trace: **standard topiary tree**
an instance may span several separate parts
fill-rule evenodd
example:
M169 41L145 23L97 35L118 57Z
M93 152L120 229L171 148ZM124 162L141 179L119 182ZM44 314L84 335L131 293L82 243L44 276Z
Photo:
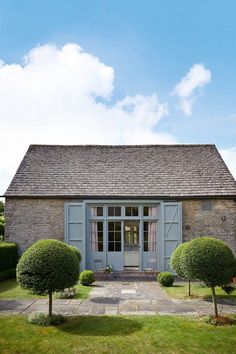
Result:
M73 246L69 246L72 251L73 252L74 252L77 257L79 261L79 264L81 262L82 258L81 254L78 248L77 248Z
M171 256L170 263L172 268L176 273L179 277L184 278L188 280L188 296L191 296L191 280L186 278L181 268L181 257L183 249L186 247L188 243L183 243L179 245L172 254Z
M29 289L36 294L42 295L49 294L49 317L52 317L52 293L61 291L74 285L78 282L79 276L79 262L78 258L68 245L60 241L48 239L49 240L42 240L37 242L27 249L21 257L17 266L17 280L21 287L25 289Z
M209 237L200 237L188 242L187 246L183 250L181 256L181 269L183 272L184 276L190 279L197 279L204 282L207 286L211 288L214 311L216 317L218 317L217 301L216 300L215 287L230 283L233 277L236 273L236 260L231 249L222 241Z

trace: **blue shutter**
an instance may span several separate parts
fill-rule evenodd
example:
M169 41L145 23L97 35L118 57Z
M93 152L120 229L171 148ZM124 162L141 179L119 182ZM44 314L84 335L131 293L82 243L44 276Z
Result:
M164 219L163 230L163 234L164 240L163 244L164 248L164 271L173 271L170 267L170 259L171 255L176 248L182 241L182 207L181 203L175 202L164 202L163 219Z
M65 206L65 242L70 245L78 248L82 255L81 270L85 269L86 260L85 259L86 255L85 248L85 210L84 203L66 203Z

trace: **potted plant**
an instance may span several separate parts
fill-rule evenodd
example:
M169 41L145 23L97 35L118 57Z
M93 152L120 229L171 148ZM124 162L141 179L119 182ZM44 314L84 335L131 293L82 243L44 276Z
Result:
M112 277L113 270L113 266L111 265L107 265L105 268L105 272L108 274L109 278Z

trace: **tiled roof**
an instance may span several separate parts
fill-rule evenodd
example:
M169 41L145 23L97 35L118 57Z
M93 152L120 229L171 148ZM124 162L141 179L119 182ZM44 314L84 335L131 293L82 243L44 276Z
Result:
M169 145L111 146L89 145L68 146L52 145L31 145L19 167L7 191L5 196L29 196L36 197L44 196L87 197L167 197L230 196L236 197L236 183L214 145Z

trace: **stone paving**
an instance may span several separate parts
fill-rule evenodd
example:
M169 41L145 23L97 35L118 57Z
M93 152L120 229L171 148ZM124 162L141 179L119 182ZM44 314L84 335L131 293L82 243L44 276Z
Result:
M145 282L139 281L134 282L108 281L97 281L94 286L89 298L85 300L62 300L58 299L53 301L53 312L68 315L146 315L167 314L190 315L196 315L210 313L212 312L212 304L210 301L196 300L176 300L169 298L165 292L156 281ZM38 300L0 300L0 312L3 314L28 314L32 312L47 312L48 307L48 303L47 299L42 299ZM236 313L236 302L231 300L219 300L219 313Z

